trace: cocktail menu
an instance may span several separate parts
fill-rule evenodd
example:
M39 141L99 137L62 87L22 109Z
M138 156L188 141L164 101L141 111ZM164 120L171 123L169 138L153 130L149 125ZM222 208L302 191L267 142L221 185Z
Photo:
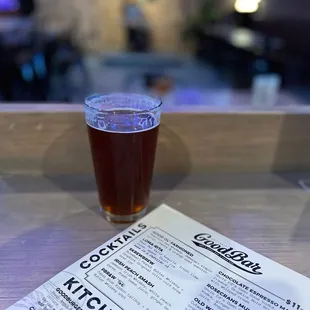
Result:
M259 310L263 309L270 310L310 310L310 279L272 261L206 227L163 204L144 218L82 258L64 270L9 308L9 310L160 310L228 310L232 309Z

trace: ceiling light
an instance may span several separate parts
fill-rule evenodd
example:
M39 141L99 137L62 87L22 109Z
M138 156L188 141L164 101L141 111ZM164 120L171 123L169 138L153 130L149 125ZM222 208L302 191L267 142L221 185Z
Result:
M236 0L235 5L235 10L240 13L253 13L257 11L259 7L259 2L260 4L261 0Z

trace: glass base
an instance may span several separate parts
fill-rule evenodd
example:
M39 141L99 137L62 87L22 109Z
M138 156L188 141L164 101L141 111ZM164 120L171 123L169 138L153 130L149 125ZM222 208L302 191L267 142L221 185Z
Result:
M130 215L116 215L109 212L101 208L103 215L106 220L110 222L117 223L132 223L137 221L146 214L147 208L145 208L141 211L137 213Z

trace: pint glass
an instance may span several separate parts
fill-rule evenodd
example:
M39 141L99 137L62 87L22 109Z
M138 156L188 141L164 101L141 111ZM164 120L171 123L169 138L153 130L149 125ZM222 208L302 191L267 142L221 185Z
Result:
M161 100L143 95L117 93L104 95L94 95L86 99L85 106L86 120L99 196L100 204L106 219L113 222L133 222L140 218L146 211L150 193L161 113Z

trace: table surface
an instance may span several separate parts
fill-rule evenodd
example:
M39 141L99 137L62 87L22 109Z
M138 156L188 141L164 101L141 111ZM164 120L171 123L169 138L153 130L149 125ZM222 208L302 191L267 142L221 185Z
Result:
M127 226L108 223L100 216L94 179L92 175L41 176L37 175L0 175L0 310L3 310L30 292L60 271L112 237ZM307 258L310 254L310 192L307 188L307 180L310 180L310 174L292 174L227 174L155 176L150 209L163 202L232 239L306 276L310 276L310 264Z

